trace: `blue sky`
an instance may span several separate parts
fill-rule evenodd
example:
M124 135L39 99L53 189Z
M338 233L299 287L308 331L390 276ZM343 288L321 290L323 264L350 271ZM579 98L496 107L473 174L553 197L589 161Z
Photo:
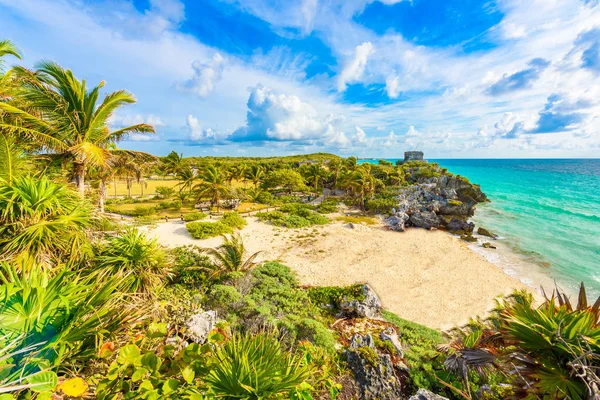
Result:
M398 157L406 150L420 149L430 158L509 157L598 157L600 153L600 6L596 0L119 0L0 0L0 38L12 39L24 53L23 63L30 68L43 59L54 59L91 83L106 81L106 91L124 88L137 95L138 103L120 110L110 124L115 128L139 122L153 123L158 130L155 136L132 135L121 146L163 155L173 150L189 155L272 155L322 151L366 157Z

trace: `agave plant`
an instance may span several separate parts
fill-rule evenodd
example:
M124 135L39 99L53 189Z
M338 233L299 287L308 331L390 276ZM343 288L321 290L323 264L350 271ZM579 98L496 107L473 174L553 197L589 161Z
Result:
M215 349L216 364L204 379L210 394L220 398L267 399L282 398L308 379L310 375L310 369L304 364L301 356L286 352L275 335L265 333L256 335L235 335L222 346Z
M252 268L256 264L254 261L261 252L256 252L246 259L244 259L246 251L243 241L240 235L237 232L230 235L230 237L223 235L224 242L218 247L213 249L211 248L203 249L204 252L213 258L214 262L212 270L214 279L234 272L245 272Z
M119 287L126 292L150 294L157 288L161 286L167 278L171 275L170 271L168 254L158 243L156 239L147 237L147 235L134 228L130 228L120 235L111 237L98 249L97 263L89 273L100 280L116 276L120 281Z
M516 348L510 357L516 367L514 372L521 390L531 396L574 399L597 398L600 387L599 369L600 361L600 323L599 319L600 297L591 307L588 303L584 284L582 282L579 292L577 306L573 307L568 297L557 289L540 307L536 308L526 302L509 305L502 311L500 331L509 343Z
M87 230L94 221L92 210L89 204L79 198L65 186L56 184L46 178L21 177L13 180L11 184L0 184L0 260L14 259L18 257L30 257L36 262L43 262L47 264L54 264L66 260L77 260L83 257L89 249Z
M0 335L11 339L22 338L21 346L25 348L42 343L34 360L30 360L23 354L13 355L12 363L18 366L31 365L41 368L60 365L64 367L86 361L94 355L97 341L102 335L116 333L125 328L125 322L134 315L122 305L122 296L116 290L119 282L115 279L108 279L102 282L83 277L74 272L60 266L51 272L37 264L26 267L12 263L0 263Z

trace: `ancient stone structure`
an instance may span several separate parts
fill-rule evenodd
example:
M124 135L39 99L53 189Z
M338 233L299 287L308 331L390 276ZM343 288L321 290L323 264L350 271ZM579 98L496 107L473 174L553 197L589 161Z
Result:
M404 162L411 161L423 161L424 157L424 155L422 151L406 151L404 154Z

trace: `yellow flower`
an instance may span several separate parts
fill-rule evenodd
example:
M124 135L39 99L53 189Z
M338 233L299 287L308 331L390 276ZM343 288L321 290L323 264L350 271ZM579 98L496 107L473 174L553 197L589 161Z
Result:
M78 397L83 395L88 389L88 385L85 380L79 377L74 377L76 378L71 378L66 380L61 384L57 387L66 395L72 397Z

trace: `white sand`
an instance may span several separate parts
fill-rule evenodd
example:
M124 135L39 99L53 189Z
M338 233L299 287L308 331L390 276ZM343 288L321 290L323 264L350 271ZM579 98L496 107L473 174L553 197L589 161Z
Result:
M340 223L297 230L273 227L250 217L246 228L241 231L248 252L263 251L258 260L279 260L296 271L303 285L344 285L368 282L379 295L385 307L403 318L435 328L448 329L467 322L471 317L482 316L495 305L494 298L511 292L515 289L530 289L523 284L469 249L466 243L445 232L414 229L401 233L386 231L380 226L350 228ZM220 245L221 237L194 241L181 221L161 224L150 231L166 246L177 246L195 244L205 248Z

